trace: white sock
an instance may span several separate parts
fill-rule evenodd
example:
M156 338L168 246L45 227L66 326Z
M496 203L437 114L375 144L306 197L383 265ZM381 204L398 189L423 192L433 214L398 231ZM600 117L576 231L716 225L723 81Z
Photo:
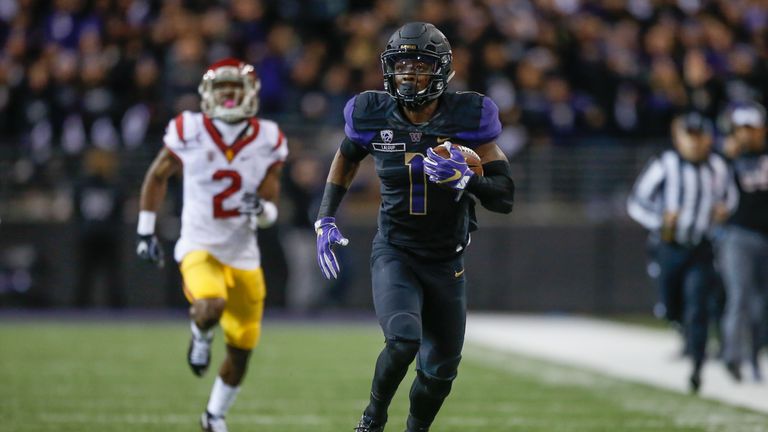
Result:
M231 386L224 383L220 376L217 376L210 395L207 407L208 413L215 417L224 417L235 400L240 388Z
M213 336L213 329L211 329L204 331L199 328L194 321L191 321L191 331L195 339L211 340Z

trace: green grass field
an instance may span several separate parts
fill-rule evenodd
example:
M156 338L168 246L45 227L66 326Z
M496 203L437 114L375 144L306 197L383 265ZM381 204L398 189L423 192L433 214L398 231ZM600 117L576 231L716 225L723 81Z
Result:
M188 332L185 322L50 322L28 324L13 320L0 323L0 431L19 432L196 431L198 415L202 412L215 373L198 380L188 370L184 360ZM768 431L768 416L696 398L604 377L597 374L468 346L454 390L432 429L437 432L566 431L728 431ZM297 324L267 321L262 342L252 360L250 373L238 400L227 418L231 431L333 432L350 431L365 406L373 364L383 341L377 328L364 324ZM403 432L410 375L393 403L388 431ZM213 362L220 360L224 351L218 334Z

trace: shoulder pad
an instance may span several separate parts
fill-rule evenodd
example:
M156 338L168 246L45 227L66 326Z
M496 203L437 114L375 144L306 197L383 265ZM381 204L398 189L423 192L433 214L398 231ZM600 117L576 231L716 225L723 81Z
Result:
M284 134L275 121L257 117L253 117L249 120L252 122L253 127L257 128L257 136L260 136L263 140L264 145L269 147L272 155L279 159L285 159L288 153L287 140Z
M196 117L202 114L188 111L183 111L170 121L165 131L164 144L170 148L185 147L189 141L196 138L198 131L197 121L200 120Z
M499 119L498 108L492 100L483 94L472 92L445 92L443 99L446 126L454 129L449 132L470 146L474 146L494 141L501 133L502 127Z
M387 93L378 91L368 91L359 94L350 99L344 108L345 132L348 138L355 143L365 146L372 138L376 131L386 127L390 115L396 107L395 103Z
M391 114L396 108L396 103L388 93L381 91L367 91L357 95L354 99L354 105L351 114L351 118L354 128L358 130L378 130L385 126Z

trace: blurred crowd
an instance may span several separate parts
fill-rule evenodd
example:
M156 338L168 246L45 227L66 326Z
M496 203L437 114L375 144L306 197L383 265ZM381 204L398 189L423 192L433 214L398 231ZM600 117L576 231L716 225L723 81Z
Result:
M102 181L126 198L124 219L133 221L138 180L160 143L160 136L167 122L180 110L199 110L198 85L207 65L221 58L235 55L255 65L262 84L259 116L277 120L289 137L292 157L286 168L286 198L295 208L289 225L308 232L326 164L319 162L340 139L320 139L317 130L342 131L342 106L356 92L384 87L379 57L391 33L406 21L430 21L446 34L453 47L455 75L449 86L453 90L473 90L488 94L499 106L504 130L497 143L511 157L525 148L552 147L552 154L567 154L566 169L531 164L523 170L521 185L531 184L534 173L552 174L553 183L581 184L588 173L590 183L620 184L599 175L594 167L576 159L561 147L578 148L590 144L643 148L668 140L670 120L677 112L695 110L716 121L730 104L751 100L768 104L768 0L13 0L0 0L0 198L0 210L6 220L35 220L70 220L89 215L83 208L106 214L106 195L83 194L85 205L70 197L93 182L92 152L122 153ZM635 173L624 169L620 175L630 177ZM567 188L568 196L584 197ZM90 226L78 219L81 229Z
M768 2L757 0L394 0L365 1L255 0L0 0L0 131L5 145L21 146L38 160L45 160L55 148L73 155L92 145L104 148L143 146L178 110L199 108L196 89L205 67L218 58L235 55L255 64L262 80L261 115L285 122L336 126L342 124L342 108L348 97L362 90L383 88L378 56L392 31L408 19L432 22L447 35L454 48L456 75L451 84L454 90L474 90L488 94L499 104L506 129L500 143L510 155L526 144L570 145L621 138L645 139L666 136L671 115L684 109L695 109L714 118L729 102L753 99L765 103L768 92L765 76L768 53Z

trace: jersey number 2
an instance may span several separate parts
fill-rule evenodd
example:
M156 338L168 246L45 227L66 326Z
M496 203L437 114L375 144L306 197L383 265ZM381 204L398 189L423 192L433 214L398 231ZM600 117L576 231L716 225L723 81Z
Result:
M424 173L424 155L419 153L413 153L409 152L405 154L405 163L408 167L409 171L410 188L409 193L409 204L410 214L415 215L427 215L427 190L426 177Z
M238 208L226 209L223 206L223 201L227 198L241 189L242 185L242 179L240 175L237 171L229 170L218 170L213 175L213 180L219 181L222 180L229 179L230 183L228 187L213 197L213 214L214 218L227 218L240 216L240 212Z

